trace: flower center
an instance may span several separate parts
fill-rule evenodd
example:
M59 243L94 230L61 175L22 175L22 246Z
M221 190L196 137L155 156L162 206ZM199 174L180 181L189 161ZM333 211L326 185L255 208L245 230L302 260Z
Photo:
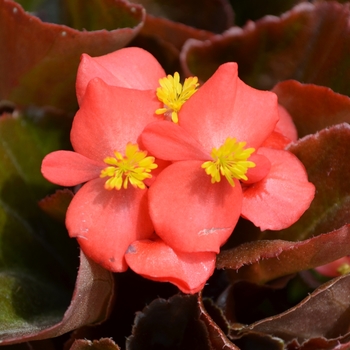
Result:
M157 168L157 164L154 163L155 158L151 156L147 157L147 151L139 151L138 145L134 144L128 143L126 147L125 156L115 150L114 157L107 157L103 160L108 166L102 170L100 176L101 178L110 177L106 182L104 187L108 190L116 189L119 190L123 187L126 190L129 183L136 188L144 189L145 185L143 181L147 178L151 178L150 170Z
M155 113L159 115L164 114L167 118L172 120L174 123L178 123L178 113L185 102L197 91L197 87L199 86L197 77L192 77L186 78L183 85L180 82L180 77L178 72L175 72L174 76L169 75L159 80L160 87L158 88L156 93L159 100L164 103L164 108L157 109Z
M211 175L211 182L213 183L221 181L221 175L226 177L231 186L235 187L234 179L243 180L247 180L246 171L250 168L255 167L255 163L247 160L255 150L254 148L243 149L247 142L237 142L235 138L228 137L224 143L219 149L213 148L211 155L213 159L212 161L203 162L202 167L208 175Z
M340 266L339 267L337 270L337 272L341 274L342 275L344 275L350 273L350 265L347 263L345 263Z

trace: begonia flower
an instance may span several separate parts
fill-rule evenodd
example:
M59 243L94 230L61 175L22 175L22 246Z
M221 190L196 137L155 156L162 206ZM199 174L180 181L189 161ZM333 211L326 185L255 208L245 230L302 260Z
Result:
M75 115L71 131L71 141L74 151L56 151L46 156L42 163L42 172L45 178L54 183L63 186L73 186L85 183L77 192L70 203L66 216L66 226L71 237L76 237L83 251L94 260L111 271L125 271L127 267L124 254L130 244L136 240L149 238L153 235L154 229L148 213L148 189L145 182L157 166L154 159L139 147L138 139L143 128L155 118L154 113L143 113L139 111L155 111L160 104L152 90L137 90L108 85L99 78L93 78L87 85L79 110Z
M218 252L231 234L240 215L248 219L263 230L269 229L276 230L285 228L296 222L309 206L314 196L315 188L308 180L304 165L292 154L282 149L262 147L263 144L274 131L279 118L277 98L274 93L253 89L242 82L238 77L236 63L228 63L221 66L215 73L181 108L178 125L168 121L158 121L147 125L141 136L142 142L146 149L158 158L174 162L160 174L150 188L149 195L150 214L158 235L175 250L186 252Z
M138 137L145 125L161 115L168 119L175 118L185 101L195 92L198 85L196 79L185 80L183 87L179 81L179 74L165 77L165 72L155 58L146 51L139 48L125 48L101 57L82 56L77 75L77 96L80 108L74 119L71 135L72 144L75 151L57 151L46 156L42 165L42 173L48 180L63 186L74 186L86 182L74 197L67 211L66 224L70 236L75 237L86 254L109 270L119 272L126 270L127 264L124 255L125 251L135 251L141 246L148 246L143 251L142 262L152 270L152 275L143 275L156 281L168 281L176 285L185 293L194 293L202 289L215 267L215 253L186 254L177 252L160 240L155 233L148 213L147 194L149 186L157 173L169 163L157 159L158 168L155 168L154 157L146 156ZM176 92L165 101L162 101L163 89L172 88L171 81L175 82ZM153 240L143 241L147 238Z

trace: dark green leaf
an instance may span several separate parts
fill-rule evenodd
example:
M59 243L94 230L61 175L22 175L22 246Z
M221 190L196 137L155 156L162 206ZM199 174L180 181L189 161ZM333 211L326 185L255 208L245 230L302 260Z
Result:
M71 119L62 114L48 110L32 108L23 112L15 110L12 115L6 114L0 118L0 262L0 341L4 344L56 336L82 325L100 321L105 319L113 289L113 280L111 274L82 256L74 297L71 303L77 265L77 250L75 241L70 239L63 225L50 219L39 207L37 202L54 187L44 179L40 172L41 162L45 154L58 148L68 148L67 132Z

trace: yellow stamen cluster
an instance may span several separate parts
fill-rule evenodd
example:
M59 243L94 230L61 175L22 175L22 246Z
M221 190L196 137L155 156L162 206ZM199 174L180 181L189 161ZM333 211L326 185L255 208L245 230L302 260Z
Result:
M199 85L197 77L192 77L186 78L183 85L180 82L180 77L178 72L175 72L174 76L169 75L159 80L160 86L162 86L158 88L156 93L159 100L164 103L164 108L157 109L155 113L159 115L164 114L167 118L171 119L174 123L178 123L178 113L185 102L196 92Z
M213 148L211 155L214 161L208 161L202 164L202 167L208 175L212 175L211 182L213 183L221 181L221 175L226 177L231 186L235 187L234 179L243 180L247 180L246 171L250 168L255 167L255 163L247 160L256 149L252 148L244 149L246 142L237 142L235 138L231 138L229 137L219 149Z
M337 272L341 274L342 275L344 275L350 273L350 265L346 263L342 264L337 270Z
M147 178L151 178L150 170L157 168L157 164L154 163L155 158L151 156L147 157L147 151L139 151L138 145L129 143L126 147L125 156L115 150L114 157L105 157L104 162L109 166L102 170L100 176L101 178L110 177L105 184L105 189L110 190L115 189L120 190L122 187L126 190L129 183L136 188L144 189L145 185L143 181Z

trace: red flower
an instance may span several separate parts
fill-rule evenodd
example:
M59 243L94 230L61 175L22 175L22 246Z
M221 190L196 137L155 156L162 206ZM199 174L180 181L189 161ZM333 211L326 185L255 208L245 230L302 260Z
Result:
M237 76L237 64L228 63L219 67L217 71L183 106L179 115L179 125L166 121L160 121L147 125L141 137L144 147L158 158L174 162L160 174L150 188L149 195L150 214L158 235L175 250L183 252L218 252L231 234L241 214L263 230L268 229L278 230L289 226L296 221L309 206L314 196L314 186L308 182L306 172L301 162L292 154L282 149L262 147L276 130L279 114L276 94L269 92L259 91L244 84Z
M201 289L215 266L215 253L186 254L176 252L155 236L148 210L148 190L145 185L149 185L155 176L168 162L157 161L159 167L154 171L154 159L138 149L138 138L143 128L156 118L155 114L177 113L183 103L193 92L191 79L184 85L181 105L177 100L171 101L164 111L164 101L156 97L160 79L166 80L164 71L152 55L140 48L127 48L99 57L94 58L83 54L77 77L77 97L81 108L75 116L71 132L71 141L75 152L67 151L55 151L44 158L42 165L42 173L48 180L63 186L74 186L85 182L74 197L67 211L66 224L70 236L75 237L86 254L106 268L112 271L124 271L127 267L124 255L130 244L134 243L129 252L140 246L148 246L143 251L142 262L151 270L151 275L144 275L155 280L172 282L185 292L195 292ZM152 237L155 241L142 241ZM153 178L149 178L151 171Z
M78 101L82 101L88 83L92 77L99 77L111 85L141 90L149 90L153 93L157 92L159 106L152 111L142 110L142 113L154 113L160 115L164 114L166 118L176 121L177 114L186 100L193 95L198 85L196 78L188 78L183 85L179 84L179 76L176 72L173 76L165 77L165 73L159 64L151 54L139 48L126 48L104 56L92 58L84 53L77 74L77 93ZM137 273L139 265L147 268L141 275L154 280L171 282L176 285L185 293L194 293L202 289L208 278L214 272L216 255L212 253L184 254L173 249L157 238L153 241L135 241L128 252L134 252L142 250L142 255L127 254L127 262ZM157 160L159 167L153 173L152 181L163 168L170 163ZM177 91L175 95L166 94L175 87ZM96 247L96 255L102 254Z
M145 185L151 176L151 172L157 166L154 162L154 158L147 156L146 152L139 149L138 140L140 133L147 124L155 120L155 112L160 103L155 94L155 83L164 72L157 61L148 53L140 49L127 49L106 56L93 59L85 55L79 69L77 81L77 93L80 104L80 108L74 119L71 132L71 141L74 151L58 151L45 156L42 165L42 174L51 182L64 186L73 186L85 183L74 197L67 211L66 224L70 237L76 237L81 247L86 254L106 268L113 271L123 271L128 268L123 254L134 240L149 238L153 235L154 229L148 213L148 190ZM143 67L132 59L136 55L151 71L148 75L137 71ZM128 62L136 74L133 79L129 69L127 74L121 69ZM114 68L109 74L107 68Z

